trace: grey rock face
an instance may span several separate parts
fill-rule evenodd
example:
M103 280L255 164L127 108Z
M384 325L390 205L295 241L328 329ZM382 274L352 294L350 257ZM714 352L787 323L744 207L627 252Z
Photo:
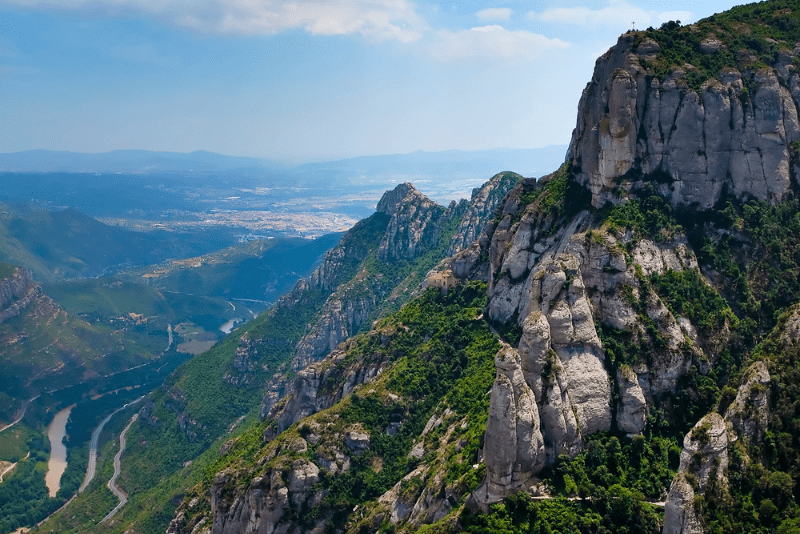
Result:
M544 465L550 464L561 454L577 455L583 448L582 438L592 433L611 430L612 426L632 435L643 431L650 408L676 389L679 380L703 354L704 340L688 338L683 329L696 330L687 318L676 319L658 296L642 284L643 279L672 270L697 269L697 259L685 240L657 243L649 240L613 235L601 228L592 229L588 213L580 213L565 225L552 229L519 201L519 191L530 184L521 184L509 194L503 207L503 218L487 227L479 240L448 263L455 278L480 275L477 258L489 258L486 270L489 288L486 314L490 321L520 326L521 335L517 350L518 364L511 365L512 357L497 360L498 372L492 392L492 415L487 425L486 442L503 444L486 453L487 478L471 499L481 507L519 489L519 482L536 473L540 455L529 472L515 471L518 443L511 437L517 427L502 416L517 420L518 402L513 372L502 370L518 365L535 402L544 449ZM656 325L661 344L657 350L646 350L630 365L608 362L598 331L600 326L627 332L635 339L648 340L647 325ZM622 123L609 125L620 136L626 135ZM620 392L616 410L612 410L613 390Z
M289 521L291 510L306 506L310 508L319 504L323 497L322 493L313 491L312 487L319 479L319 468L313 463L305 459L299 459L294 461L285 477L279 470L273 470L253 479L244 493L232 495L224 490L231 482L231 476L224 472L217 475L211 487L210 498L211 511L213 519L210 534L270 534L278 532L299 532L298 527L292 525ZM179 516L172 522L167 533L193 532L197 525L181 525Z
M759 444L765 435L769 419L770 408L769 403L770 396L771 378L765 361L758 361L745 371L745 380L738 390L736 397L726 411L725 418L732 426L735 431L733 437L743 437L751 444Z
M494 213L506 194L522 177L512 173L500 173L491 178L488 182L481 187L474 189L468 206L452 238L447 253L449 257L469 247L480 235L485 224L493 218Z
M694 508L694 495L703 495L711 482L720 485L726 485L725 473L728 463L727 453L728 441L725 422L719 414L711 413L700 420L690 432L685 436L678 474L672 482L665 508L665 516L662 534L702 534L703 530Z
M375 299L366 297L353 299L341 298L334 296L327 301L316 324L312 326L296 346L292 361L292 369L301 369L333 350L343 341L358 330L367 318L375 303Z
M447 208L437 205L408 183L398 185L395 189L384 194L378 204L377 211L391 217L377 250L377 258L382 261L413 260L445 239L444 227L454 221L460 221L457 229L446 244L449 251L460 251L471 243L471 237L479 234L502 200L504 194L513 184L512 178L498 174L483 186L474 191L470 202L453 203ZM328 253L324 262L308 280L309 286L335 291L327 300L316 322L308 330L296 347L291 368L298 370L321 358L334 349L343 341L358 331L378 302L387 296L375 292L367 273L360 273L352 280L341 280L337 275L345 253L344 247L338 246ZM428 285L444 288L448 287L448 276L433 279Z
M619 201L613 192L619 178L624 178L623 187L630 187L642 176L658 174L671 182L664 186L675 203L698 204L705 209L713 206L726 183L736 195L749 195L774 202L782 200L789 191L791 179L789 145L800 138L797 108L800 101L796 75L787 67L794 55L786 49L774 67L743 74L727 67L717 78L706 81L697 93L687 86L686 68L677 68L662 81L649 75L639 59L653 61L659 46L648 38L637 44L635 34L628 33L597 62L592 80L584 90L570 150L578 179L592 190L592 203L599 208L607 201ZM700 43L703 53L714 53L724 45L713 36L709 36ZM742 76L750 77L750 92L744 91Z
M540 427L538 408L533 392L525 380L519 354L507 344L494 356L497 373L491 393L489 413L484 449L484 459L487 471L486 481L472 495L482 507L498 501L522 487L531 474L540 471L545 462L545 449Z
M728 444L744 437L749 443L758 443L765 435L769 417L769 404L771 381L766 362L758 361L745 370L745 379L738 391L735 399L728 408L724 420L718 413L712 413L702 418L685 437L682 450L679 471L672 483L665 509L663 534L701 534L703 529L694 507L694 495L704 495L713 484L719 490L727 485Z
M17 268L11 276L0 279L0 323L17 316L28 306L43 295L43 292L40 285L34 283L29 272L25 269L21 269Z
M784 327L783 332L780 337L780 341L788 348L798 344L800 344L800 307L795 307L787 321Z
M262 417L276 421L275 427L268 428L265 434L265 440L272 439L295 423L311 415L331 407L347 395L357 386L375 379L381 375L385 361L375 362L358 361L349 365L345 365L345 353L337 350L328 355L324 360L310 365L298 372L296 377L287 385L282 402L262 406Z
M620 400L617 407L617 427L622 431L631 434L638 434L644 429L646 421L647 411L647 403L642 389L638 382L638 378L635 372L629 367L625 366L621 366L617 372L617 382L620 394Z
M668 499L665 505L665 516L662 534L703 534L704 530L694 507L695 491L683 473L679 473L672 482L669 493Z

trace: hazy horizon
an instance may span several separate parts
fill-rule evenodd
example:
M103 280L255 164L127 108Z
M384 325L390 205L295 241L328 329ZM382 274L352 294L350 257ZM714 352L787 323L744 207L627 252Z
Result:
M678 18L685 24L728 8L735 2L643 1L566 2L474 1L340 0L334 3L308 0L298 3L208 0L191 6L177 0L154 3L144 0L67 0L56 4L37 0L0 0L0 95L5 103L3 125L0 129L0 154L36 149L99 153L125 149L190 153L196 151L292 162L330 161L362 156L453 150L524 149L569 143L581 91L591 76L595 59L616 42L618 36L634 26L640 29Z

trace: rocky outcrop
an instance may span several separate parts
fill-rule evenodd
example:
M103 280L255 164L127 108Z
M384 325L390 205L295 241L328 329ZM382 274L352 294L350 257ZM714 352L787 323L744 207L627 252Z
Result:
M252 342L248 334L246 333L240 337L232 363L230 371L223 376L223 380L230 385L237 386L245 385L251 382L255 378L255 373L259 367L257 363L259 359L258 357L256 344Z
M215 534L248 534L282 532L306 532L307 530L291 523L296 510L312 508L319 505L325 494L313 490L313 486L319 481L319 466L306 459L296 459L288 466L289 470L285 474L280 470L274 469L252 479L243 494L231 495L226 490L232 481L232 474L224 471L216 475L210 490L211 521L205 516L198 517L196 522L187 523L185 512L178 514L170 523L167 534L183 532Z
M377 211L391 216L386 233L380 243L377 252L377 259L384 261L391 261L401 259L412 259L419 255L423 249L428 248L438 240L441 228L436 224L444 213L445 209L429 199L417 190L409 183L404 183L385 195L378 204Z
M617 370L616 378L619 391L619 395L620 399L617 405L617 426L620 431L632 434L637 434L644 430L647 413L647 403L642 389L638 381L638 377L634 371L628 366L620 366Z
M321 312L318 320L308 331L296 346L292 362L292 369L301 369L333 350L343 341L358 331L359 327L366 321L376 301L375 296L350 299L342 298L332 298L327 301Z
M268 427L265 433L265 440L272 439L293 424L311 415L331 407L351 392L357 386L379 377L388 362L377 359L373 361L347 361L346 352L337 350L328 355L323 361L311 364L297 373L297 375L287 386L281 401L271 406L262 405L262 418L275 421L275 425Z
M518 352L507 344L496 354L495 363L497 374L491 393L489 413L486 432L487 438L484 459L488 473L482 485L474 492L473 497L479 506L488 511L488 504L500 500L524 487L531 475L541 470L545 463L545 448L540 426L540 420L536 399L524 376L523 367Z
M725 472L728 464L728 440L725 421L719 414L713 413L702 418L686 436L683 445L678 473L671 485L665 508L663 534L702 534L703 530L695 506L695 496L704 494L710 485L722 486L726 484Z
M43 292L41 288L38 284L34 283L29 272L25 269L16 268L12 275L0 280L0 323L17 316L27 307L41 297L43 297Z
M726 410L725 419L733 431L729 433L731 441L741 438L746 439L748 444L759 445L766 434L770 411L770 399L771 377L765 361L759 361L752 365L745 371L743 384L739 387L735 399Z
M782 200L789 193L794 175L790 144L800 139L800 122L797 109L800 104L800 76L788 66L794 59L794 53L785 48L777 57L777 63L769 68L751 69L748 58L741 58L739 70L728 66L697 88L689 87L688 74L697 67L690 65L675 67L662 80L652 74L645 62L655 60L661 50L657 42L630 31L621 37L616 45L597 61L592 79L583 92L570 148L572 165L579 181L591 188L593 205L600 207L607 201L616 202L620 199L614 191L619 184L628 189L638 181L658 179L663 194L671 194L673 203L698 204L705 209L713 206L726 186L737 196L747 195L774 202ZM722 49L722 43L712 34L700 43L705 54Z
M575 455L583 449L583 438L590 434L614 429L629 434L642 433L650 409L675 392L681 379L694 365L707 360L706 350L717 346L695 334L697 330L687 317L675 317L649 285L650 275L699 268L695 256L684 237L660 242L597 228L589 211L580 212L565 222L543 218L537 207L522 200L535 195L537 186L522 181L508 196L502 208L501 219L486 226L482 235L470 248L461 251L428 277L434 287L434 277L487 277L489 287L486 315L491 323L519 328L520 339L513 358L498 359L491 414L517 414L521 390L530 391L535 401L536 427L541 434L544 456L533 461L518 462L513 438L517 424L490 415L486 437L487 442L506 444L486 454L487 476L481 489L472 496L482 505L496 501L521 487L515 482L526 480L562 454ZM621 332L641 348L633 354L616 354L617 361L610 361L600 337L601 330ZM522 389L505 367L517 360L526 387Z
M413 261L439 247L446 246L448 250L461 250L472 236L480 233L509 189L515 184L519 177L512 173L501 173L473 192L471 201L454 202L447 208L437 205L408 183L398 185L395 189L384 194L377 206L377 213L388 218L377 248L376 257L380 262L393 262L399 260ZM350 279L344 279L339 275L339 283L319 314L319 318L309 329L297 346L291 364L293 369L301 369L335 349L339 343L356 333L368 319L378 303L397 290L393 287L387 287L374 278L376 274L362 270ZM328 253L325 260L309 280L309 287L334 289L331 281L338 272L337 265L351 258L343 238L343 244ZM456 222L459 226L454 233L449 230ZM416 287L408 287L407 292L413 291ZM444 249L439 254L444 255Z
M672 482L669 493L668 499L665 505L665 516L662 534L703 534L702 524L695 507L695 488L689 481L684 473L679 473Z
M725 418L714 412L701 419L685 437L678 472L671 485L665 508L663 534L700 534L704 532L695 504L695 496L704 496L712 487L715 494L723 494L727 485L728 445L742 438L749 444L758 446L765 435L770 413L769 405L771 381L766 362L760 361L750 366L744 373L744 378L735 398L726 411Z
M480 235L485 224L493 219L498 206L502 204L504 197L524 177L512 172L503 172L496 175L480 188L475 188L472 193L471 199L458 227L452 237L447 252L448 257L470 247Z

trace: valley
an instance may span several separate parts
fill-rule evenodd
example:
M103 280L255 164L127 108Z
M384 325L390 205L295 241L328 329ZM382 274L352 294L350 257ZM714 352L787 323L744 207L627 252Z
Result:
M13 178L0 213L0 374L0 533L197 534L555 534L792 534L800 531L800 22L798 0L765 0L682 25L676 21L624 33L598 60L581 96L570 146L529 151L424 152L292 165L201 152L186 154L144 152L0 154L0 171ZM497 8L482 13L481 20L508 19L514 12Z

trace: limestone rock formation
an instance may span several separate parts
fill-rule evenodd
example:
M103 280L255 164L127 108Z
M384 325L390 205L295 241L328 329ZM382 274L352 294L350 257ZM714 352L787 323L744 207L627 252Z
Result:
M28 306L36 300L44 296L41 287L32 280L30 272L25 269L16 268L11 276L0 279L0 323L17 316Z
M762 360L751 365L744 373L745 380L738 390L736 397L725 413L725 418L732 426L731 438L735 439L739 437L745 438L749 444L759 444L765 435L769 420L770 408L769 404L770 396L771 377L766 362Z
M387 217L385 229L377 248L376 257L379 261L390 262L401 260L411 261L439 246L455 251L460 250L469 243L470 236L479 234L502 200L504 195L521 177L512 173L501 173L473 192L471 201L454 202L447 208L438 205L421 193L410 183L399 184L395 189L384 194L377 206L377 212ZM393 288L382 288L369 272L359 272L351 279L336 278L346 247L341 245L328 253L323 263L308 280L310 288L324 288L335 291L328 299L319 315L319 320L312 325L296 347L292 363L292 369L301 369L335 349L337 345L358 331L378 304ZM458 222L458 230L449 234L447 227ZM335 286L332 280L339 281Z
M642 61L653 61L661 48L651 39L642 39L635 33L627 33L597 62L593 76L582 95L577 123L570 147L571 160L579 181L591 188L593 205L600 207L607 201L619 201L614 191L620 179L624 188L649 176L663 181L662 189L671 195L673 203L698 204L703 208L713 207L726 185L736 196L749 195L762 200L780 201L789 193L792 181L790 145L800 138L800 122L797 109L800 104L800 80L797 73L785 67L794 59L794 53L786 49L773 68L741 71L727 67L696 90L687 84L687 67L675 67L663 80L653 75ZM725 46L711 34L699 46L705 54L713 53Z
M620 395L620 400L617 407L617 426L620 431L626 432L632 434L638 434L644 429L647 415L647 403L635 372L629 366L622 366L618 368L616 377Z
M722 485L726 483L725 473L728 465L728 441L725 422L719 414L711 413L700 420L685 437L681 455L679 471L672 483L665 507L663 534L701 534L703 530L696 512L694 504L695 495L703 495L711 484Z
M665 516L662 534L703 534L702 525L694 506L695 496L695 489L683 473L679 473L672 482L668 498L665 507Z
M503 172L496 175L480 188L475 188L462 219L452 237L446 253L448 257L470 247L480 235L485 224L493 219L496 209L502 203L505 196L523 177L515 173L509 172Z
M492 389L486 435L484 459L488 476L472 496L483 509L490 503L496 502L523 487L531 474L538 472L545 465L545 451L536 399L524 376L523 368L519 353L507 344L496 354L495 361L497 375Z
M281 401L271 406L262 406L262 417L276 422L275 426L267 429L265 439L271 439L295 423L313 414L331 407L351 392L357 386L370 381L379 376L388 362L378 360L374 361L362 361L351 362L347 361L345 352L337 350L328 355L324 360L311 364L297 373L297 375L287 386Z

